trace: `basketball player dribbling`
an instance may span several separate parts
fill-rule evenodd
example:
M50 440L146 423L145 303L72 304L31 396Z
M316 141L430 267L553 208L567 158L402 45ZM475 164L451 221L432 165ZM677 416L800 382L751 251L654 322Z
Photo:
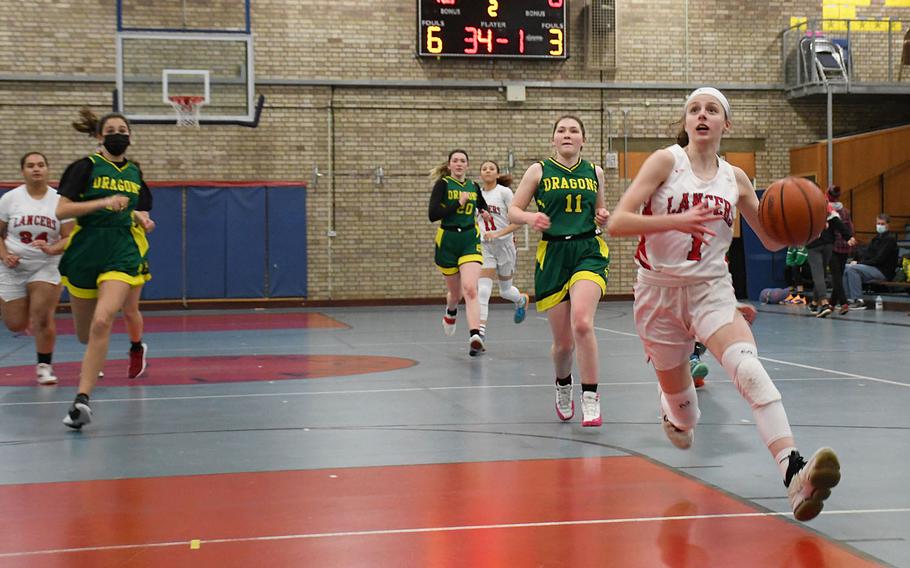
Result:
M594 319L598 303L605 292L610 261L608 246L600 236L598 227L605 224L610 214L604 206L605 183L603 169L580 157L586 139L584 125L580 119L571 115L564 115L555 122L551 139L555 152L552 157L530 165L524 174L509 210L510 222L528 225L543 234L536 253L535 278L536 307L538 312L546 312L553 340L551 353L555 372L555 409L559 420L568 421L575 415L571 372L576 351L582 390L582 427L598 427L602 425L600 398L597 392L599 379L598 350L594 327ZM532 199L537 203L538 212L525 212Z
M736 207L769 250L783 249L758 222L759 201L747 174L717 157L722 136L731 126L730 106L725 96L715 88L698 88L688 96L676 145L653 152L616 206L607 225L611 236L641 236L635 257L639 267L634 303L635 325L659 380L662 428L676 448L690 448L700 413L689 362L695 339L703 342L731 377L742 396L749 403L761 437L779 467L796 520L807 521L817 516L840 477L838 458L830 448L821 448L806 461L798 452L779 393L759 359L750 326L738 309L731 278L723 257L731 244Z
M478 293L480 309L480 327L481 335L485 335L494 276L498 278L499 286L499 296L516 304L513 321L517 324L525 320L529 297L513 285L512 277L515 269L517 253L512 234L519 226L508 221L508 210L513 198L512 190L508 187L513 177L509 174L500 174L498 163L488 159L482 163L480 170L482 195L488 207L490 214L489 220L480 220L483 262L478 285Z

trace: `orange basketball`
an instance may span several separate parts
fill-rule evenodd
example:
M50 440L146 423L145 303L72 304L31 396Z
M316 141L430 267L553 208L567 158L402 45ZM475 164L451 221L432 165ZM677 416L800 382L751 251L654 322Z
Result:
M819 187L806 178L786 177L771 184L762 196L759 207L759 219L765 230L776 240L789 246L803 246L817 238L825 228L827 215L827 198Z

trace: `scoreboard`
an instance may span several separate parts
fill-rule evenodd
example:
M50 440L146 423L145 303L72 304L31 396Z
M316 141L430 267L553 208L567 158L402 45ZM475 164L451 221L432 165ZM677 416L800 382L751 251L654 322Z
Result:
M523 58L564 60L568 57L567 49L566 0L418 0L418 55L423 57L508 58Z

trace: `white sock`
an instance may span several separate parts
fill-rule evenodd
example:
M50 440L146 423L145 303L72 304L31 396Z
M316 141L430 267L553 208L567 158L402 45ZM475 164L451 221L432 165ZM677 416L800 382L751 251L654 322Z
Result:
M501 297L514 303L518 303L520 301L521 297L520 291L512 284L512 280L511 278L507 280L499 280L499 292Z
M492 292L492 279L488 278L479 278L478 283L478 297L480 312L480 320L485 321L488 319L489 302Z
M700 417L700 411L698 407L697 395L694 384L690 383L689 387L685 390L679 393L673 394L669 394L661 392L661 406L663 411L667 416L669 420L677 429L685 431L694 429Z

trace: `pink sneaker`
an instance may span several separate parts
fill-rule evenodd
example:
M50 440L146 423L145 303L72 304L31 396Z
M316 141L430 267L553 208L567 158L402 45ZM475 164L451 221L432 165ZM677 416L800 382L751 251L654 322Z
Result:
M574 411L573 388L571 384L563 386L556 384L556 405L555 405L557 416L563 421L569 421L574 415Z
M582 426L587 427L598 427L602 425L601 411L598 392L584 391L582 394L582 401L583 419Z

